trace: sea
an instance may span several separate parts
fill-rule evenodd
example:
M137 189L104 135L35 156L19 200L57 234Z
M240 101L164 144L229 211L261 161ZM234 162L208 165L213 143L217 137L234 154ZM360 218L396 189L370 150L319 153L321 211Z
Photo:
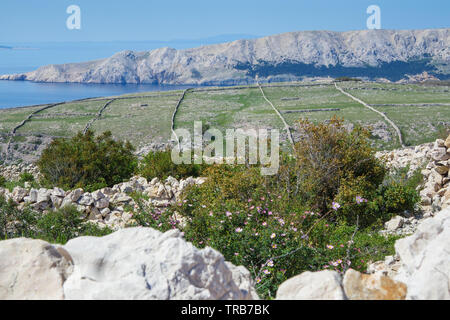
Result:
M189 48L235 40L244 37L240 35L231 35L195 40L149 41L82 42L38 42L32 43L16 42L10 43L0 42L0 75L29 72L45 65L88 61L106 58L116 53L124 50L145 51L163 47L169 47L177 49ZM61 83L37 83L26 81L8 81L0 80L0 109L75 100L84 98L99 97L149 91L161 91L183 89L187 86L159 85L113 84L83 84Z

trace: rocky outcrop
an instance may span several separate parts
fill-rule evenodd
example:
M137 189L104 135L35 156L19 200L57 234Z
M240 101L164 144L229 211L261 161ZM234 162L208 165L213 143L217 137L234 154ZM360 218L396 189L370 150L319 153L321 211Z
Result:
M184 241L179 230L172 230L163 234L156 230L148 228L127 228L101 238L83 237L70 240L64 247L71 255L74 261L74 271L64 284L64 292L67 299L124 299L139 300L158 299L162 300L173 299L180 300L229 299L252 299L257 297L252 286L252 281L249 272L225 263L223 256L212 248L197 249L191 244ZM233 272L238 274L233 278ZM234 282L237 278L241 282Z
M63 285L68 276L72 273L73 266L73 262L69 254L62 248L57 248L44 241L19 238L16 239L0 241L0 300L8 299L35 300L43 300L45 299L58 300L64 299L64 294Z
M279 286L276 297L277 300L345 300L345 295L341 283L342 279L340 274L334 271L325 270L318 272L305 272L290 279L284 282Z
M419 226L417 232L410 236L399 240L395 243L395 248L401 262L401 266L396 275L395 279L402 281L408 285L408 299L443 299L450 300L450 252L448 248L450 247L450 207L440 212L434 217L426 220Z
M369 30L344 32L316 31L293 32L256 39L243 40L191 49L179 50L163 48L145 52L123 51L106 59L88 62L46 66L30 73L0 76L4 80L26 80L44 82L119 83L182 84L241 84L254 83L257 74L260 81L290 81L306 77L323 76L364 76L399 80L407 74L428 71L430 75L438 69L419 60L430 58L439 67L439 62L448 62L450 58L450 29L431 29L429 30ZM448 76L448 71L442 68L441 73L436 72L435 76ZM396 67L392 68L391 63L397 63ZM393 68L398 72L392 74Z
M394 256L387 256L384 261L378 261L368 266L367 272L373 274L387 275L394 279L405 283L408 287L407 299L450 299L450 288L448 284L450 283L450 254L447 248L450 246L450 207L437 213L432 217L424 219L413 235L404 238L397 241L395 245L396 252Z
M433 143L429 143L417 146L389 151L376 152L376 156L382 159L386 162L388 168L392 170L402 168L409 166L408 176L411 176L416 170L420 169L423 176L423 183L419 185L417 189L420 193L421 199L420 209L417 213L410 212L406 212L401 216L397 216L393 218L385 224L385 229L382 233L401 235L409 235L413 233L424 219L432 216L441 210L450 207L450 178L449 174L450 164L450 135L446 140L438 139Z
M131 222L132 216L135 210L139 208L137 204L130 195L138 193L143 195L142 203L148 207L164 208L177 202L181 194L188 186L204 184L205 178L189 178L178 180L172 177L168 177L165 181L161 181L157 178L152 179L149 183L144 177L135 176L130 179L130 181L121 183L110 188L105 188L89 193L80 188L73 190L65 191L56 187L52 189L40 188L40 189L16 187L10 192L8 189L0 188L0 196L3 195L7 199L11 199L17 203L20 210L28 206L32 209L39 212L45 212L63 207L69 205L73 205L91 221L103 226L107 226L116 230L124 227Z
M405 300L407 288L405 284L393 280L386 276L377 274L375 275L363 274L352 269L348 269L343 278L338 272L327 270L315 272L305 272L283 282L278 289L276 299L279 300L379 300Z
M407 287L404 283L393 280L387 276L376 274L371 275L361 273L350 268L345 274L343 281L343 285L345 293L348 299L353 300L405 300L407 291Z
M220 253L210 248L198 249L184 240L179 230L171 230L165 233L149 228L126 228L101 238L91 237L83 237L72 239L63 247L50 244L41 240L19 239L0 241L0 299L87 299L148 300L152 299L171 300L237 299L241 300L258 299L249 271L242 267L237 267L226 261Z

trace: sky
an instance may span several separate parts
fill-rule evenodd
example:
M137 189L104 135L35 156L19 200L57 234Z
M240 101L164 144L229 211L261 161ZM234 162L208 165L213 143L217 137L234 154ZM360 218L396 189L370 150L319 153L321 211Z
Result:
M171 0L113 0L0 0L0 43L11 42L124 41L135 41L189 39L199 39L227 34L237 34L263 36L295 31L312 30L323 30L342 31L367 29L366 21L369 16L366 12L367 6L378 5L381 11L381 29L407 29L446 28L450 27L450 0L368 0L188 0L179 1ZM67 29L66 21L70 15L66 11L70 5L76 5L80 7L81 29Z

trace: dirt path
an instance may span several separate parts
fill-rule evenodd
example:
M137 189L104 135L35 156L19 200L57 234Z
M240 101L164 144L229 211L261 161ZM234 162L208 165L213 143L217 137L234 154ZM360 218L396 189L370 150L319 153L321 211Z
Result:
M290 127L287 123L284 118L278 110L273 104L266 96L260 84L258 82L258 86L263 96L263 97L271 106L283 123L286 131L288 135L289 140L292 146L293 147L294 147L294 143L291 132Z
M400 130L395 123L391 120L383 113L377 110L358 98L357 98L350 94L346 92L335 83L335 85L336 89L345 95L349 97L355 101L361 104L372 111L375 112L380 115L393 127L397 134L400 143L403 149L405 147Z

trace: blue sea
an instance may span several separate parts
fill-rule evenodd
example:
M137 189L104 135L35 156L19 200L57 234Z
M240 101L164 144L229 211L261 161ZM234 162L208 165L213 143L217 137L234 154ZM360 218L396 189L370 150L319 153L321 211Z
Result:
M149 41L132 42L128 41L106 42L58 42L36 43L8 43L0 42L0 74L9 74L29 72L45 65L88 61L106 58L118 52L125 50L144 51L164 47L171 47L177 49L191 48L203 45L218 43L244 38L242 35L224 35L219 37L195 40ZM0 81L0 108L7 108L74 100L84 98L106 96L148 91L160 91L180 89L185 88L185 86L139 85L92 84L42 83L36 83L25 81Z

